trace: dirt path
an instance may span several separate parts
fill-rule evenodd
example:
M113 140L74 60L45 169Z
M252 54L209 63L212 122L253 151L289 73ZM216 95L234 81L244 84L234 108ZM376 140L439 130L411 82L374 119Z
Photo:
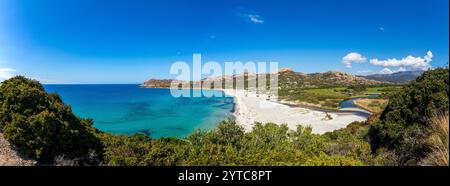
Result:
M3 138L3 134L1 132L0 134L0 166L32 166L36 165L36 161L29 159L21 157L13 148L7 140Z

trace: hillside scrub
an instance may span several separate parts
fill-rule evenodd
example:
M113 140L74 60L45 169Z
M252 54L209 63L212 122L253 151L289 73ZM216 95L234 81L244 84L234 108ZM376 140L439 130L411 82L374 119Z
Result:
M381 114L379 120L370 128L369 135L372 148L375 151L386 149L395 155L396 163L400 165L416 165L420 162L432 152L432 146L422 140L434 135L432 121L430 125L429 118L433 118L436 113L448 113L449 107L449 72L448 68L440 68L434 70L426 71L414 81L411 82L395 94L390 94L389 102L384 110Z
M47 94L39 82L25 78L21 76L17 76L3 82L0 87L0 130L4 135L5 138L18 148L20 152L41 162L52 162L55 157L59 155L63 155L69 158L75 158L84 159L85 156L94 156L101 159L103 148L100 141L95 135L96 129L92 127L92 120L88 119L81 119L73 114L70 107L64 104L57 94Z
M270 123L265 124L257 123L251 132L245 133L242 127L238 125L233 121L222 121L216 129L209 131L197 131L184 139L163 138L157 139L151 139L138 134L128 137L106 134L103 139L106 145L105 154L105 164L110 165L207 165L324 165L373 165L377 162L370 150L370 145L359 137L349 134L349 131L338 131L325 135L312 134L311 129L298 126L297 131L290 131L287 126Z

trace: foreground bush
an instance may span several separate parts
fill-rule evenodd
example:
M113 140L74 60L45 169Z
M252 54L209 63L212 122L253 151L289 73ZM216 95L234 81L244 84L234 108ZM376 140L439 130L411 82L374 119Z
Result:
M216 129L209 131L196 131L185 139L177 139L169 138L153 139L141 134L129 136L121 136L105 134L103 138L105 145L105 164L110 165L230 165L373 165L375 161L370 149L370 145L357 136L352 135L346 130L338 131L324 135L311 134L311 129L299 126L296 131L289 130L286 125L266 124L257 123L251 132L245 133L242 127L238 125L233 121L222 121Z
M103 152L101 142L95 135L97 131L92 126L92 121L87 119L82 119L74 115L69 106L65 105L57 94L47 94L39 82L19 76L5 81L0 85L0 131L4 132L4 137L13 144L18 147L19 151L41 162L51 162L58 156L63 156L70 159L76 159L81 161L101 158Z
M148 166L152 165L157 166L168 166L179 165L182 160L186 157L185 148L187 148L188 144L182 140L171 138L152 139L144 134L135 134L130 136L126 135L116 135L105 133L101 135L105 146L105 154L104 161L106 165L115 165L138 166Z
M433 117L435 113L448 112L449 108L449 72L448 68L441 68L425 72L414 81L411 82L400 91L390 97L389 102L387 106L380 116L379 121L374 124L370 129L369 134L371 141L372 147L374 151L383 151L387 150L395 153L396 164L401 165L416 165L420 162L432 152L432 146L423 141L433 135L433 128L428 119Z

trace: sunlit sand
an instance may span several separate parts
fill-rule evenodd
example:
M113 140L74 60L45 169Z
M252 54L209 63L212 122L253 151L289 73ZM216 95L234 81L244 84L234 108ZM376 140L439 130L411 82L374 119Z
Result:
M235 112L236 122L244 127L245 131L250 131L253 127L255 122L268 123L270 122L278 124L286 124L290 129L295 130L297 125L310 126L312 129L312 133L321 134L339 129L344 128L349 124L355 121L363 121L368 118L352 113L328 113L300 107L290 107L290 106L275 102L270 99L269 100L267 95L261 94L257 97L255 93L246 93L241 90L224 90L226 94L234 97L236 106ZM328 115L332 117L327 117L327 113Z

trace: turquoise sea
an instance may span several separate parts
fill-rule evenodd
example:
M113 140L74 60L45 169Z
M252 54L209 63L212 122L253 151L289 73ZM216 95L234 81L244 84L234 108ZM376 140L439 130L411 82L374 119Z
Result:
M221 120L232 117L232 111L234 106L232 97L216 97L208 98L204 97L192 98L183 97L179 98L172 97L169 89L164 89L142 88L137 85L125 84L127 85L43 85L48 92L55 92L59 94L65 103L70 105L75 114L84 118L92 118L94 121L94 126L100 130L120 134L130 134L142 132L156 138L161 137L184 137L190 134L196 129L208 130L216 127Z

